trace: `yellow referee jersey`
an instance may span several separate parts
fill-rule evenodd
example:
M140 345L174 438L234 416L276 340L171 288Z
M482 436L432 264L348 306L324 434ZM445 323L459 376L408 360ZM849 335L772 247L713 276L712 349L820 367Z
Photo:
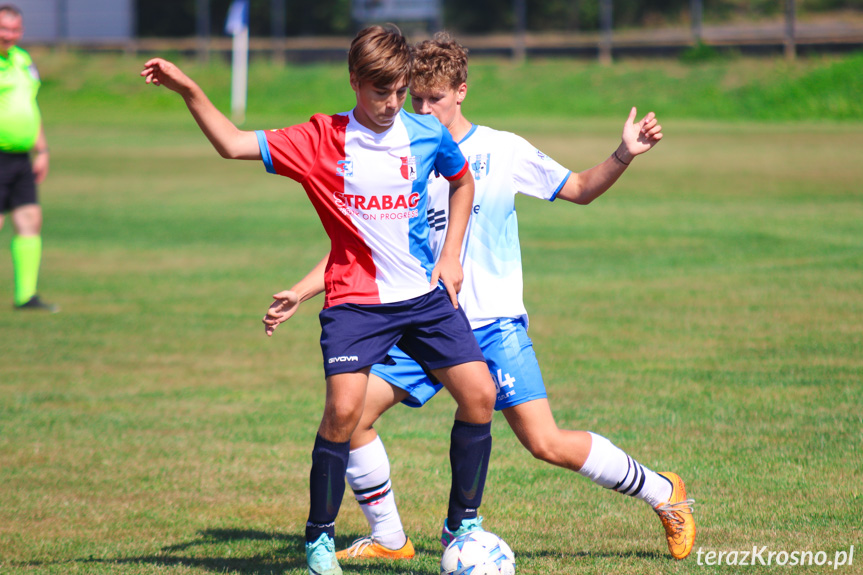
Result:
M41 82L28 52L14 45L9 51L6 57L0 56L0 151L9 152L27 152L34 146L39 134L41 118L36 99Z

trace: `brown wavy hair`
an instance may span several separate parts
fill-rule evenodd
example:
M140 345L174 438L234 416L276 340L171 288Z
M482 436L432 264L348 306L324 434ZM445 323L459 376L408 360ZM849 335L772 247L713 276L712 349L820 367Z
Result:
M468 74L468 50L456 41L447 32L437 32L432 39L418 43L414 48L414 63L411 84L412 89L423 91L445 88L457 89L462 83L466 83Z
M402 79L410 83L413 59L411 47L396 25L389 24L385 26L370 26L360 31L352 42L348 56L349 72L361 83L368 82L377 86L388 86Z

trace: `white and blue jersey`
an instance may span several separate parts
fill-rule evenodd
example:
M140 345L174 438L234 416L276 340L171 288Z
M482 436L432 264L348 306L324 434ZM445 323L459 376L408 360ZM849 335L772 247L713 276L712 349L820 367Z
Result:
M527 313L524 306L521 256L514 196L519 193L552 201L572 173L517 135L476 125L458 144L475 179L474 205L462 250L464 281L458 299L470 322L498 388L497 410L546 396L541 374L527 332ZM415 363L395 348L389 355L395 360L396 366L375 365L372 372L394 385L407 390L412 396L404 403L419 407L439 390L440 386L432 383ZM449 185L444 179L432 177L429 183L429 209L430 239L436 259L440 254L446 230Z
M464 155L475 180L474 204L462 251L464 278L459 301L474 329L502 318L527 317L523 301L523 279L515 196L520 193L552 202L570 175L570 171L515 134L495 130L482 126L474 126L458 144ZM447 181L437 177L430 187L430 202L438 214L448 206ZM437 257L446 229L433 231L430 239Z

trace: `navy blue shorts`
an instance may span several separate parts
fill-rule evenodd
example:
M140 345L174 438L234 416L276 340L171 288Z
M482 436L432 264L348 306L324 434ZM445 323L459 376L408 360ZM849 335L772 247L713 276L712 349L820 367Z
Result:
M24 205L37 203L35 179L28 153L10 153L0 151L0 213L9 212Z
M474 361L485 361L469 323L461 308L455 310L445 290L435 289L423 296L400 302L385 304L342 304L324 309L319 315L322 329L321 344L326 376L357 371L377 363L387 363L391 361L388 354L396 344L427 371Z

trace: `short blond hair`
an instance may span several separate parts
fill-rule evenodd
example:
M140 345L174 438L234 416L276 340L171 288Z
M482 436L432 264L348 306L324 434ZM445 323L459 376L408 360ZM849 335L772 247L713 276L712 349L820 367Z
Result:
M368 82L378 86L388 86L402 79L407 83L411 81L412 51L406 39L395 25L371 26L360 31L352 42L349 52L348 62L351 75L360 83Z
M444 88L457 89L461 84L466 83L468 74L468 50L445 32L437 32L432 39L418 43L414 48L414 63L412 73L411 86L413 90L424 91Z

